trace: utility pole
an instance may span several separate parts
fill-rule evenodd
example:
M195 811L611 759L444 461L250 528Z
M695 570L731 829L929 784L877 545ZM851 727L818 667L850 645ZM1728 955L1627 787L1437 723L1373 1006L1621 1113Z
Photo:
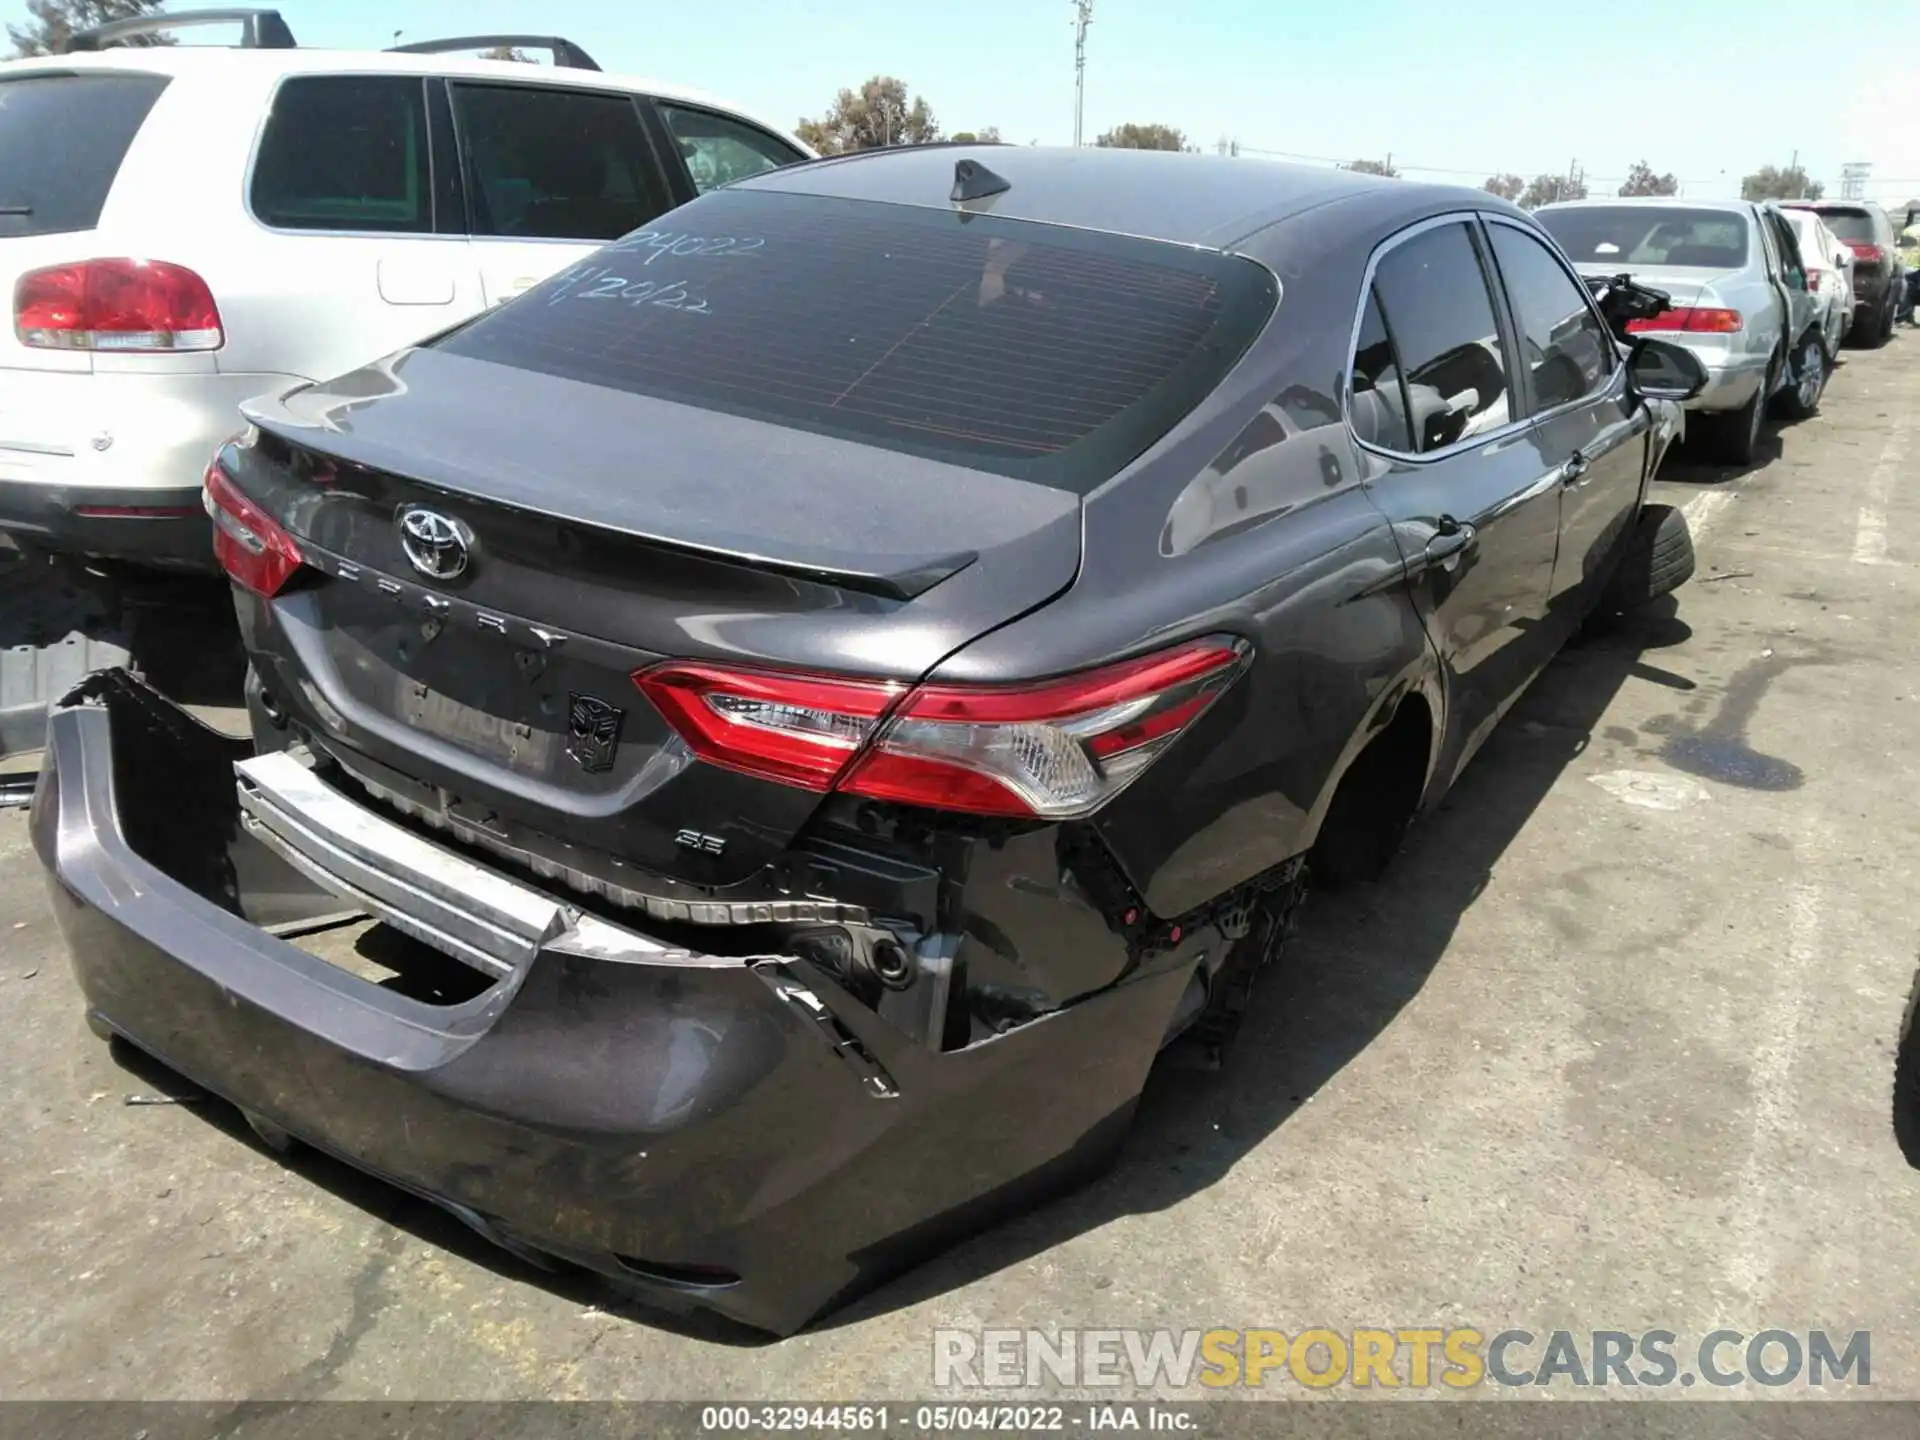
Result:
M1075 25L1075 97L1073 141L1075 148L1082 146L1083 124L1085 56L1086 37L1092 16L1093 0L1073 0L1076 12Z
M1797 146L1792 153L1788 173L1793 178L1794 192L1793 198L1802 198L1802 178L1798 174L1797 153Z

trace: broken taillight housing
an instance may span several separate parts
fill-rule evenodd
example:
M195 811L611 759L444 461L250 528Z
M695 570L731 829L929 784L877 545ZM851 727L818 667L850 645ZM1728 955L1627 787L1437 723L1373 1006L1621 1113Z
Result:
M294 538L264 510L246 497L216 461L208 467L204 480L204 498L207 512L213 523L213 548L218 562L235 583L267 599L277 594L304 562Z
M671 662L638 673L634 680L701 759L763 778L941 810L1025 818L1070 819L1093 813L1133 781L1211 706L1248 664L1249 647L1237 640L1212 638L1066 677L1013 685L923 685L910 691L900 684Z

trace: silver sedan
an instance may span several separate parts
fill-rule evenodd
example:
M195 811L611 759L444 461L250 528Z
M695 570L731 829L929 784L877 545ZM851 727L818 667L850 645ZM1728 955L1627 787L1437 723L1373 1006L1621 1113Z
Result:
M1656 197L1569 202L1542 207L1536 216L1586 276L1630 275L1639 283L1668 292L1673 307L1666 315L1633 322L1635 332L1653 331L1692 350L1709 370L1709 386L1690 404L1689 435L1705 440L1723 461L1750 464L1769 403L1789 418L1804 418L1816 410L1833 360L1792 228L1776 206L1739 201L1698 201Z

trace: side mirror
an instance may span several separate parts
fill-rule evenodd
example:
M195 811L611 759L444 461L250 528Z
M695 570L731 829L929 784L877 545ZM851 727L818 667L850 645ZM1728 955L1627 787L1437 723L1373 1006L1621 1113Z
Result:
M1707 385L1709 377L1704 365L1695 354L1680 345L1643 336L1633 346L1628 359L1629 378L1636 393L1645 398L1684 402L1697 396Z

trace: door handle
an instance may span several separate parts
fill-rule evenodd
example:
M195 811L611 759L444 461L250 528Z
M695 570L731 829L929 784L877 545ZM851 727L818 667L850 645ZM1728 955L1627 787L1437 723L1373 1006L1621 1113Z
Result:
M1590 465L1589 459L1577 449L1562 465L1559 472L1561 483L1569 486L1578 484L1586 474Z
M1472 524L1459 521L1450 515L1443 515L1438 518L1436 532L1427 542L1424 554L1428 564L1447 561L1477 546L1477 530Z

